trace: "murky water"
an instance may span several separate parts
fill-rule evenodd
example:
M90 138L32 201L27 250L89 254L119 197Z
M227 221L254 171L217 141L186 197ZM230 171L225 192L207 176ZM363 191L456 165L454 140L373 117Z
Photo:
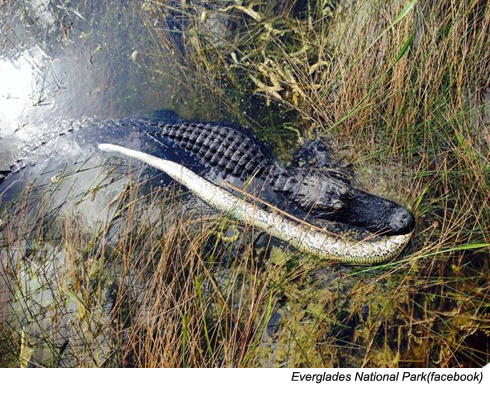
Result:
M87 227L97 224L108 203L124 190L127 179L118 180L99 189L97 185L104 180L104 170L101 166L107 156L96 151L97 142L104 140L137 148L141 146L138 135L130 127L101 125L98 121L150 116L159 110L175 108L175 82L167 72L171 65L162 51L156 51L154 40L140 15L142 2L118 1L21 0L4 2L0 7L0 204L8 203L28 182L36 182L35 196L45 191L51 192L49 208L56 210L62 206L69 211L95 188L99 194L86 204L76 208L82 214ZM25 288L15 295L3 287L4 279L0 279L0 322L6 317L7 303L24 290L36 290L46 304L51 303L50 290L37 289L41 284L37 272L25 271L23 275L26 281ZM86 139L77 128L91 124L99 128L99 134ZM39 327L25 325L25 334L38 335ZM159 120L171 122L175 115L158 112ZM26 305L11 304L16 313ZM0 267L5 264L5 254L0 252ZM48 357L41 352L35 358L40 361ZM41 316L39 321L43 323L50 319ZM67 131L74 134L59 136Z
M76 120L87 116L102 119L149 115L153 110L165 109L171 106L174 83L165 72L167 60L162 52L155 51L153 40L139 15L142 11L136 3L131 1L87 2L37 0L8 2L1 8L0 33L0 143L0 171L8 171L10 158L23 143L35 141L44 126L51 126L65 120Z

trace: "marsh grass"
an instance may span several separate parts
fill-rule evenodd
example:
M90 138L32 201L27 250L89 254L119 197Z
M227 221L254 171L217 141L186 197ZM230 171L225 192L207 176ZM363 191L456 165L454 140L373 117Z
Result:
M109 200L102 189L82 195L78 206L53 215L49 210L54 191L32 201L33 188L19 197L15 206L3 210L1 235L2 318L0 331L3 364L11 366L130 366L144 367L251 366L440 365L443 361L449 365L474 365L483 363L488 355L485 339L477 336L488 332L488 267L484 244L475 243L458 246L436 241L434 232L425 232L427 243L412 248L401 258L389 264L363 268L337 266L302 254L247 227L238 227L224 215L216 215L196 204L176 187L147 190L144 176L117 176L117 180L128 179L121 194ZM89 229L81 210L99 197L107 203L95 227ZM115 170L111 165L108 178L93 187L109 183Z
M490 134L489 130L490 44L490 10L484 1L358 1L354 2L300 1L269 2L270 1L150 3L141 16L150 15L163 23L171 16L179 20L182 34L178 36L180 52L175 52L176 73L194 87L207 88L226 105L230 116L253 129L274 145L278 154L287 157L292 144L313 137L324 138L341 164L352 166L357 173L357 182L377 194L392 198L411 209L417 217L417 228L410 255L391 264L351 270L346 275L356 279L352 298L337 306L334 320L351 327L343 329L326 322L333 306L327 301L315 315L302 316L310 303L302 294L298 296L297 312L282 318L281 327L270 345L288 348L274 352L276 365L280 363L277 355L284 351L287 365L353 365L348 348L362 356L361 365L459 366L488 362L489 339L488 286L490 214ZM178 48L173 36L167 36L159 41L166 50Z
M121 366L150 367L251 366L276 299L276 288L269 286L273 269L264 269L265 257L255 251L253 243L259 233L244 226L238 234L236 225L225 216L215 215L188 200L177 188L144 190L145 178L129 176L126 188L112 200L100 215L100 223L89 229L81 208L105 195L102 189L77 196L86 199L53 216L50 212L51 197L57 195L56 191L47 192L33 201L32 188L16 199L16 204L3 210L0 239L2 311L0 325L2 362L11 366ZM269 244L266 240L260 251L266 252Z
M388 264L360 268L339 266L306 256L245 227L234 241L230 240L233 223L224 216L208 218L208 213L186 205L179 193L160 189L142 193L136 179L129 179L126 189L95 231L87 231L78 217L58 219L57 230L45 229L42 202L36 209L36 218L24 218L27 203L19 202L19 209L1 215L3 294L8 304L23 303L23 313L6 312L0 330L4 365L35 364L37 347L46 345L54 356L43 365L150 366L291 366L448 367L479 366L490 362L490 261L490 164L489 99L490 73L490 10L484 1L359 1L345 7L326 1L253 1L233 2L134 2L159 51L174 62L168 71L179 84L173 93L177 100L183 92L195 94L195 104L213 103L216 117L240 122L273 144L278 154L286 159L296 145L309 138L322 137L331 147L336 161L356 171L356 183L373 193L396 200L413 211L418 221L413 240L405 254ZM29 265L55 287L51 319L60 326L36 335L29 328L41 311L19 276Z

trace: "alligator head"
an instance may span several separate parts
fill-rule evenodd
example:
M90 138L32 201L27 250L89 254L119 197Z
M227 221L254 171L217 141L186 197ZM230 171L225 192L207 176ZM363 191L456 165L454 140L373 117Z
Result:
M391 201L368 193L353 187L346 179L337 177L334 173L299 168L301 169L287 170L278 176L273 182L275 190L280 192L309 218L318 222L327 221L340 222L349 226L362 228L374 233L393 235L410 233L414 226L414 217L408 210Z
M331 162L328 150L321 140L308 142L301 148L288 168L282 168L276 165L272 172L270 179L275 191L280 192L296 207L296 212L300 212L313 223L321 225L326 221L339 222L351 227L362 228L374 233L389 235L405 234L412 231L415 223L413 215L405 208L389 200L370 194L351 185L347 175L340 170Z

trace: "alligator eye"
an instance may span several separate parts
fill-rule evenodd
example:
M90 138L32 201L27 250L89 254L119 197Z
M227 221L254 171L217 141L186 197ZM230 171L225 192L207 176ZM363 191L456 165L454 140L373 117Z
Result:
M332 207L335 211L339 211L343 209L345 205L344 204L343 202L339 201L335 201L332 206Z

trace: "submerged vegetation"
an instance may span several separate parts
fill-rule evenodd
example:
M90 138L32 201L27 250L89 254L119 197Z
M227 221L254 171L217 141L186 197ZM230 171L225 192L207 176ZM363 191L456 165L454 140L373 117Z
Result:
M309 138L324 138L338 164L356 171L358 185L410 208L417 218L416 232L408 250L392 263L368 267L346 267L306 256L264 235L189 204L177 189L144 189L144 179L116 175L126 183L120 197L107 200L107 207L97 225L88 228L79 209L83 202L63 213L50 210L50 199L57 191L44 193L34 204L32 192L25 193L13 206L2 205L0 217L0 355L3 365L150 366L301 366L440 367L480 366L490 361L490 9L484 0L410 1L336 1L318 0L276 1L147 1L132 4L154 40L153 56L172 63L164 70L176 83L171 96L172 107L185 117L232 120L246 126L274 145L279 157L290 158L293 148ZM86 202L105 194L97 181Z

